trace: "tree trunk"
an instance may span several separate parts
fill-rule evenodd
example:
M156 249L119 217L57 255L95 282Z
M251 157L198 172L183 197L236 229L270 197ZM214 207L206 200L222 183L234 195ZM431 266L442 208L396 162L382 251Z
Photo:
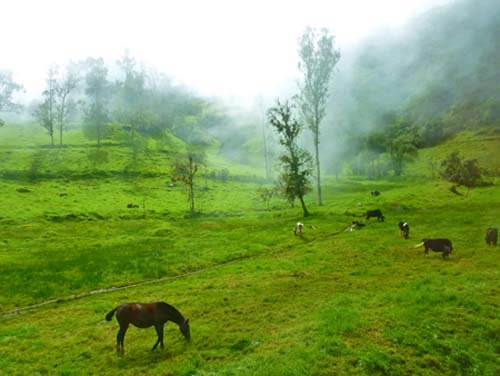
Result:
M315 147L316 170L316 174L317 178L316 177L317 185L317 202L319 206L323 205L322 201L321 186L320 167L319 152L319 134L318 136L319 131L317 130L316 130L314 139Z
M308 217L309 215L309 213L307 209L304 201L302 196L298 198L300 199L298 200L300 200L304 215L304 217Z
M194 196L194 192L193 183L194 182L190 181L189 186L189 194L190 208L190 212L193 213L195 212Z
M189 189L190 213L194 213L195 212L194 193L194 177L195 169L193 165L193 160L192 156L189 156L189 185L188 183Z
M100 125L98 125L96 126L97 134L97 147L100 148L101 142L101 132Z
M63 126L62 121L59 126L61 127L59 127L60 139L60 147L64 146L63 145Z
M63 131L65 112L65 108L66 96L65 93L61 99L61 105L59 113L59 129L60 143L60 147L64 146L63 145Z
M265 129L265 127L263 124L263 146L264 156L265 168L266 178L269 179L271 178L270 169L270 165L269 160L267 140Z

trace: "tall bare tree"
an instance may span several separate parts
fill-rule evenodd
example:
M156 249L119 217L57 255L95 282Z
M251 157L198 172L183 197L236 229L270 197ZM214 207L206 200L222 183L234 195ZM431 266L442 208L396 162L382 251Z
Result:
M329 94L330 79L334 68L340 58L340 52L334 48L335 37L326 29L322 28L319 32L315 29L308 27L299 39L299 47L298 51L300 60L298 66L303 75L303 81L299 84L300 94L299 99L301 112L307 125L312 132L315 151L316 179L317 187L317 199L318 205L322 205L321 184L319 149L320 123L324 119L326 112L326 106Z
M259 121L262 125L262 142L264 162L265 171L267 180L272 178L271 163L271 155L270 144L271 138L269 132L269 124L266 118L263 97L259 96L256 102L256 108L259 118L258 116Z
M46 81L46 88L42 93L44 100L35 109L33 114L44 128L46 129L50 137L51 146L54 146L54 129L56 122L56 99L57 79L58 69L57 65L51 65L48 70Z
M56 97L55 105L59 132L59 143L61 147L63 144L63 131L69 116L76 106L75 102L71 100L70 95L72 91L76 88L79 80L78 74L75 66L68 66L64 75L56 83L55 95Z

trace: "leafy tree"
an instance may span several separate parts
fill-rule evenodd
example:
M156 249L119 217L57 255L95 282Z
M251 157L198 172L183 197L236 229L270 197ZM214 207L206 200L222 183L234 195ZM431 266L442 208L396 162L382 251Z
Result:
M384 114L384 122L389 125L381 131L372 133L367 139L367 145L368 149L378 152L387 152L390 158L393 169L396 176L400 176L403 171L405 162L415 157L418 151L418 145L421 144L421 137L417 128L407 120L400 117L396 114L392 113Z
M444 126L442 122L438 119L434 119L425 123L420 126L420 132L422 144L418 146L429 147L435 146L443 142L447 136L444 131Z
M309 179L312 174L312 157L307 151L299 147L297 143L297 139L303 126L297 121L293 113L293 106L287 101L282 104L278 99L276 106L269 109L267 113L268 119L270 123L276 130L280 137L280 144L285 147L286 153L279 157L283 170L280 176L280 181L285 195L292 204L295 199L299 199L305 217L309 215L304 201L304 197L311 189Z
M325 28L318 31L309 27L308 26L299 40L299 53L300 61L298 66L303 75L303 81L300 85L300 94L299 98L301 111L307 125L313 134L313 140L315 148L315 156L317 191L317 200L319 205L322 205L319 150L320 124L326 113L326 106L329 94L330 79L334 68L340 58L340 52L334 48L334 36Z
M415 157L417 154L418 149L417 149L413 135L409 134L400 133L393 139L388 143L389 148L388 149L395 175L400 176L403 171L403 166L404 162Z
M442 170L440 175L445 179L453 183L458 186L463 186L467 187L467 194L469 194L471 189L480 183L482 176L482 172L476 159L466 160L461 159L458 151L454 151L444 159L441 163ZM455 186L451 188L454 190Z
M110 86L107 76L108 71L102 58L97 59L88 59L86 63L88 70L85 77L86 83L86 87L85 92L88 99L88 104L85 113L85 120L88 126L92 128L95 132L98 147L100 147L103 135L104 127L108 121L109 118L108 113L109 90Z
M149 108L151 105L151 95L146 86L147 75L144 69L138 68L136 60L126 51L123 57L118 62L124 76L124 80L117 83L116 87L118 96L118 105L116 111L116 119L126 127L124 128L130 132L129 142L133 144L136 133L144 135L155 135L158 131L153 114Z
M18 84L13 81L11 72L7 71L0 70L0 112L9 111L14 111L19 110L21 106L13 102L12 99L14 93L23 90L22 85ZM0 127L4 125L4 121L0 118Z
M181 182L185 185L188 191L188 199L190 211L192 214L195 213L195 182L194 178L199 169L200 165L204 164L204 160L205 158L203 154L193 152L189 152L185 157L186 158L176 160L173 165L173 169L172 180Z
M57 79L58 67L55 65L51 65L48 70L46 81L46 89L42 92L43 100L34 110L33 114L40 124L42 126L46 129L50 137L51 146L54 146L54 130L56 122L56 101Z

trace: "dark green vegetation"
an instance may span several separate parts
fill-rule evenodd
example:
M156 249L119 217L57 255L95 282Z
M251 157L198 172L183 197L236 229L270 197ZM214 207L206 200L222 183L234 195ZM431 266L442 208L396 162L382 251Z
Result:
M313 197L305 196L310 212L303 239L292 235L293 224L302 217L299 208L290 209L285 199L271 198L270 211L258 198L259 183L235 181L235 175L250 176L256 171L233 164L223 164L210 153L208 167L217 171L228 168L227 181L199 177L201 214L189 216L185 190L180 186L169 186L168 169L170 155L156 152L139 174L122 174L132 152L128 146L106 145L107 160L94 166L88 159L90 147L77 131L67 133L67 148L46 149L35 131L8 124L1 129L1 167L4 175L0 182L0 271L2 325L0 331L0 368L4 374L161 374L188 375L199 374L236 375L378 374L495 375L500 372L500 326L498 248L486 246L483 238L486 227L499 225L500 192L497 185L475 188L469 197L455 195L448 190L450 184L430 177L429 157L442 157L458 146L466 157L484 160L499 141L497 136L466 135L441 147L423 150L412 170L421 172L420 176L379 180L327 178L324 187L324 206L315 206ZM156 338L154 329L129 329L123 358L114 352L118 323L104 321L105 314L120 302L167 300L191 320L192 342L186 343L175 325L166 325L165 350L149 351ZM449 237L455 247L450 259L444 262L438 253L423 257L423 250L412 247L424 237ZM63 299L81 292L180 275L195 271L200 273L70 301ZM359 231L343 232L353 219L359 219L367 209L381 208L386 218L384 223L373 221ZM52 299L61 301L12 316L8 311ZM401 219L411 224L411 240L402 239L396 226ZM382 195L373 199L368 192L377 189ZM23 141L22 133L29 130L31 139Z

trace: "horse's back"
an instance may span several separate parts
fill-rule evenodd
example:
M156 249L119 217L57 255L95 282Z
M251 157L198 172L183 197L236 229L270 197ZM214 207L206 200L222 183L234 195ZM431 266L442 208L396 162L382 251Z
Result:
M123 325L130 324L140 328L146 328L159 323L163 323L168 320L162 313L162 311L165 307L166 303L160 302L155 302L151 303L126 303L119 306L116 311L116 315L119 323Z
M118 321L121 325L125 325L132 324L138 327L147 327L152 326L150 316L142 303L126 303L119 306L116 311L116 316Z

